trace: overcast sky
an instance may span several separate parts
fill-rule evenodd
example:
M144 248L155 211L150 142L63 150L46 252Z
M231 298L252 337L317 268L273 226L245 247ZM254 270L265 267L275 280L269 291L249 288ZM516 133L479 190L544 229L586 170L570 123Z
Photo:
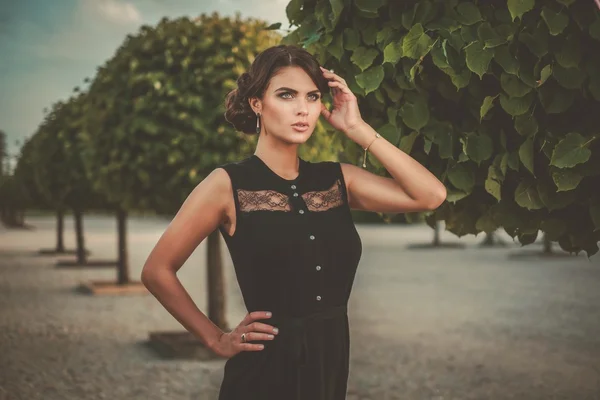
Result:
M7 132L9 153L14 155L17 150L15 141L32 135L43 118L43 109L58 100L68 99L75 86L83 86L84 77L93 77L97 67L109 59L128 33L134 33L144 24L154 25L163 17L195 16L216 11L223 15L233 16L237 10L244 17L261 18L269 23L280 22L287 28L285 8L290 0L0 0L0 130Z

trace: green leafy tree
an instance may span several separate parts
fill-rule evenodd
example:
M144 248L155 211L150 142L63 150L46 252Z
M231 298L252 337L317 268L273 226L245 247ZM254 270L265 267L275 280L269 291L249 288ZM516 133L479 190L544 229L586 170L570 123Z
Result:
M568 252L585 251L589 256L597 252L600 238L600 149L599 140L600 110L600 14L593 2L566 0L489 1L427 0L418 1L358 0L292 0L286 9L290 22L299 27L285 38L286 43L300 43L319 58L321 63L341 74L358 97L363 117L389 141L414 157L445 182L448 189L447 202L426 217L429 225L444 219L447 229L459 236L493 231L500 227L524 245L534 241L540 230ZM343 155L350 160L358 160L363 149L350 145ZM381 164L372 155L368 160L376 171L386 173Z
M25 140L17 157L17 162L14 171L9 175L6 174L2 192L3 214L3 220L8 226L19 227L24 227L25 223L24 219L26 210L33 208L44 208L48 205L42 200L34 178L35 162L35 157L34 148L36 137L34 136ZM57 236L57 242L55 251L64 251L62 236L62 231Z
M6 135L4 131L0 130L0 177L4 175L5 174L5 163L7 160L7 154ZM7 168L6 168L7 171L9 169Z
M83 214L84 210L105 208L100 195L93 191L91 183L86 175L82 158L83 146L79 137L81 132L86 108L86 93L80 93L70 98L67 102L56 102L38 130L38 139L36 140L35 155L36 162L35 175L36 184L44 198L60 213L64 214L65 210L73 210L76 238L76 264L81 265L88 264L83 227Z

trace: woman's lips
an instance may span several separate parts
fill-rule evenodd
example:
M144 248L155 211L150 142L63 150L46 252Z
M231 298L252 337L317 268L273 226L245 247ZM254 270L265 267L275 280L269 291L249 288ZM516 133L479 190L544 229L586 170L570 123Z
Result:
M293 129L299 132L304 132L308 130L309 126L307 125L292 125Z

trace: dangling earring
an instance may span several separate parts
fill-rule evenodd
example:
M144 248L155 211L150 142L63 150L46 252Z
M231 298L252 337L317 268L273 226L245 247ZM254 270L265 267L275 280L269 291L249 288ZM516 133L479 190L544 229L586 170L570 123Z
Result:
M258 134L260 134L261 129L260 124L260 113L255 114L257 115L257 119L256 132Z

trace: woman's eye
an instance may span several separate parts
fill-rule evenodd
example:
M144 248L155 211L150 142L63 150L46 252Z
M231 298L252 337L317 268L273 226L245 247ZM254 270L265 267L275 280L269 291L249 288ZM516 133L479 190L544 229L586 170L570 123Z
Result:
M311 94L310 96L316 101L320 99L320 95L316 94ZM291 98L289 97L283 97L288 95L291 96L291 93L287 92L285 92L279 95L282 98Z

